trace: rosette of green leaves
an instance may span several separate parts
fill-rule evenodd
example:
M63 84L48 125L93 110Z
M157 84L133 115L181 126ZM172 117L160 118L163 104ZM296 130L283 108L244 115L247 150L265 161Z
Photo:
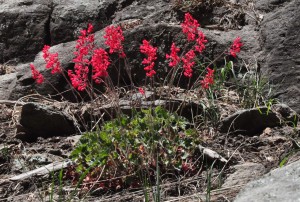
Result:
M123 115L113 120L106 122L99 130L92 132L88 132L82 135L77 146L71 154L71 158L77 162L79 171L83 171L92 166L103 166L108 164L118 169L125 170L129 173L137 170L146 169L152 166L156 158L156 154L159 154L159 164L163 170L167 170L172 169L181 170L182 163L193 158L193 155L200 142L200 138L195 129L193 129L187 119L176 114L168 111L162 107L155 107L157 108L144 109L138 112L134 112L132 117Z

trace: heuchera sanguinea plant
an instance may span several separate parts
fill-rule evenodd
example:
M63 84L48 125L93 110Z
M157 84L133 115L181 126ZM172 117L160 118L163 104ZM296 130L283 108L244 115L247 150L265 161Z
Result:
M195 56L194 50L189 50L191 51L188 51L182 59L183 62L184 76L189 77L189 78L192 77L192 72L193 72L192 68L194 65L195 64L194 59L196 55Z
M180 58L178 55L178 53L180 50L180 48L176 47L175 43L173 42L171 46L171 51L170 55L168 54L166 54L166 59L170 59L169 65L170 67L174 67L177 66L181 59Z
M194 41L196 38L196 33L198 32L198 28L200 25L197 20L196 20L188 13L185 14L185 19L183 23L181 24L183 33L187 36L188 41Z
M58 59L58 53L53 53L53 54L49 52L50 46L46 45L45 45L42 51L43 53L43 57L46 63L46 67L47 69L51 69L51 74L59 73L61 72L61 68L60 63Z
M165 138L164 142L169 142L168 155L162 155L165 160L164 162L166 167L172 166L186 173L196 171L192 157L179 158L188 154L187 150L191 147L190 143L200 136L196 133L185 134L181 136L174 130L186 131L185 128L188 122L184 119L180 119L161 107L158 107L153 110L151 109L140 112L135 116L134 120L125 116L104 126L101 135L96 138L90 138L90 135L98 135L97 133L85 134L87 139L93 146L86 144L82 144L77 151L76 156L86 152L90 155L87 159L94 161L94 152L90 153L85 147L92 148L96 153L103 148L108 156L97 156L101 161L112 157L109 152L109 148L113 148L114 155L119 155L120 164L126 161L126 153L122 154L123 150L116 150L126 145L126 151L130 148L133 154L139 154L138 158L144 159L144 165L154 167L159 164L151 159L153 144L158 145L155 140ZM105 28L105 33L104 37L108 52L103 48L95 47L95 37L93 33L93 26L89 23L87 29L80 30L80 35L76 43L73 62L75 69L65 72L58 59L58 53L50 53L50 46L45 45L42 51L46 65L46 69L50 69L52 74L60 73L64 75L68 75L71 82L72 87L78 91L93 90L91 82L98 84L105 82L105 78L109 76L108 69L112 62L109 56L111 54L118 54L120 60L126 58L123 45L124 39L123 33L121 27L112 25ZM200 24L187 12L184 21L181 25L182 31L188 41L191 48L186 50L178 48L173 41L170 48L170 53L165 55L167 61L169 66L173 70L174 74L178 72L189 79L193 77L193 69L196 65L196 60L197 54L202 54L205 49L205 44L208 42L203 32L199 30ZM138 50L146 56L141 63L147 77L153 81L156 74L155 63L157 60L157 47L151 45L150 41L144 39ZM208 67L202 71L207 71L204 77L201 75L196 81L204 90L211 89L214 84L214 75L216 70ZM226 54L236 57L242 47L241 38L237 37L231 46L229 52L226 49ZM37 84L44 83L44 76L37 70L33 64L30 64L33 79L35 79ZM180 159L178 165L172 165L169 160L170 153L174 153L172 159ZM136 90L145 97L145 88L140 87ZM142 134L138 136L137 130L131 130L135 127L139 129L145 128ZM128 146L139 136L138 144L133 147ZM173 138L173 134L177 134L180 138L174 139L179 142L168 141ZM111 124L119 123L117 130L112 130ZM137 162L135 157L130 157L128 163ZM151 122L153 126L144 126ZM154 130L153 128L162 128L163 130ZM84 180L89 181L89 175ZM127 143L118 145L122 141ZM104 184L100 184L99 187L104 187ZM105 165L110 165L108 160ZM131 164L127 164L128 168L130 168ZM151 144L147 148L146 144ZM156 121L155 117L159 117Z
M214 82L214 70L213 70L208 67L207 69L207 73L203 80L202 79L201 84L203 88L204 89L208 89L210 85L212 85Z
M146 76L149 77L153 77L156 73L156 71L152 69L154 69L154 67L155 63L154 63L157 58L156 54L157 48L150 45L150 44L147 40L143 40L143 44L140 47L140 52L148 56L146 57L148 58L144 58L142 62L142 64L146 65L147 66L143 69L146 71Z
M230 48L230 55L233 55L231 56L236 57L237 55L237 53L239 53L241 48L243 45L241 42L241 38L239 37L237 37L234 41L231 47Z
M36 79L36 83L39 84L43 83L44 79L43 75L37 70L36 71L36 67L32 64L30 64L30 68L32 73L32 77L35 81Z
M93 27L90 23L87 30L81 30L80 32L81 34L78 39L75 46L76 50L74 53L75 57L73 60L74 64L75 62L74 68L74 72L71 70L68 71L68 75L74 88L78 90L78 91L82 91L85 90L88 84L88 79L89 67L90 63L89 56L93 51L94 45L94 34L92 34L93 28Z
M102 78L104 78L108 76L108 74L107 69L110 64L109 59L109 57L107 53L104 49L100 48L95 50L91 60L91 63L93 67L93 74L92 79L98 84L102 82L103 81Z
M125 58L126 56L126 55L123 50L123 46L122 43L124 40L123 32L120 26L115 27L115 26L112 25L105 28L105 33L104 38L106 39L105 44L109 46L110 48L109 52L110 54L114 53L118 53L121 58Z
M107 69L111 63L108 53L102 48L95 48L94 39L93 28L92 24L88 24L88 29L80 31L80 35L76 43L73 62L74 62L74 70L68 70L67 73L71 81L72 86L79 91L85 91L89 84L88 74L90 70L92 73L92 80L99 85L108 75ZM186 13L184 21L181 25L182 31L186 36L188 41L194 43L191 49L179 56L180 48L173 42L170 49L170 54L166 54L166 58L169 62L169 67L182 67L184 76L190 78L193 76L193 69L195 65L195 61L196 53L202 54L205 49L205 44L208 42L203 32L199 30L200 25L197 20L192 17L189 13ZM111 25L105 28L105 36L104 34L105 43L109 48L109 54L117 53L121 59L126 57L122 44L124 40L123 32L120 26ZM152 78L156 73L155 69L154 69L157 58L157 47L152 46L145 38L140 46L140 52L146 55L142 62L147 77ZM60 73L64 73L58 59L58 53L49 53L50 46L45 45L42 51L44 60L45 60L47 69L51 69L51 74ZM207 68L208 73L206 75L200 82L203 89L208 89L214 82L214 70ZM242 47L241 38L237 36L230 48L229 55L236 57ZM37 71L33 64L30 64L33 79L39 84L43 83L44 79L43 75ZM138 90L142 93L144 91Z

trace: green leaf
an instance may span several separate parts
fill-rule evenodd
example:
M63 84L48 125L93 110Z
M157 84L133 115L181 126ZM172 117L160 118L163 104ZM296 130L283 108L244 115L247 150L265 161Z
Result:
M283 158L279 165L280 168L284 166L287 162L288 158L288 156L287 156Z
M120 120L121 122L122 127L123 126L127 126L128 122L128 118L124 116L122 116Z
M111 143L111 140L108 133L104 131L101 131L100 133L100 137L103 142L107 144Z
M185 133L186 136L194 136L196 131L193 129L190 128L186 130Z
M226 66L228 66L226 67L230 70L233 69L233 61L229 61Z

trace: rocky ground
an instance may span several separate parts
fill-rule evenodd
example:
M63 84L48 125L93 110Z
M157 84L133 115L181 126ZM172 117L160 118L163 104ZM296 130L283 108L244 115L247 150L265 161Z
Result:
M296 161L300 159L299 146L299 127L295 127L286 125L278 126L274 126L271 122L261 128L259 133L252 134L239 134L230 132L230 128L226 128L226 119L224 119L223 128L220 132L216 131L204 132L200 134L204 141L202 146L215 152L229 162L214 167L211 171L207 169L194 176L180 179L170 179L162 184L164 201L203 201L207 196L207 187L208 179L211 179L211 201L232 201L248 182L257 179L272 170ZM9 103L5 104L1 104L1 135L1 153L0 160L1 182L0 196L2 201L47 201L51 195L52 177L53 173L38 175L34 175L24 179L13 179L21 174L52 163L56 163L65 161L73 148L79 137L78 135L66 136L55 136L47 138L40 137L33 141L25 138L16 133L18 126L18 110L20 107L16 104ZM97 201L140 201L143 197L142 191L126 189L114 193L108 192L100 196L94 195L89 196L84 200ZM245 111L239 111L241 120L236 120L239 124L234 127L243 127L242 121L249 122L248 119L257 119L258 117L252 114L250 117L244 117ZM73 189L68 180L64 180L64 195L69 196ZM251 128L257 128L255 121ZM58 195L54 194L54 199L58 200ZM211 173L211 178L207 178L210 171Z

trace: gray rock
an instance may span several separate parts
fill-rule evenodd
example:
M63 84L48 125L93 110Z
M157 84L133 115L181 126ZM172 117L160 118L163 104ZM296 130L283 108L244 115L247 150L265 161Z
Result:
M49 20L49 15L51 10L50 5L50 1L46 0L16 0L12 1L5 1L2 3L0 3L0 49L1 61L7 61L16 58L29 61L33 59L36 53L38 53L42 49L43 45L48 43L47 40L48 35L46 27Z
M271 12L283 6L283 5L288 3L292 1L293 0L253 0L255 9L259 10L260 11L267 12Z
M44 153L36 153L38 154L29 155L31 156L27 157L26 161L30 163L32 165L38 166L39 165L46 165L53 162L59 162L64 160L64 159L56 155L54 155L47 153L48 154Z
M244 134L253 135L263 131L266 127L271 127L280 126L281 122L279 117L274 112L270 110L269 111L267 107L259 107L261 108L256 108L244 110L239 111L222 120L221 121L219 127L220 132L226 133L229 132L239 133Z
M246 185L245 189L240 192L234 201L237 202L281 202L283 201L288 202L292 202L299 201L300 197L300 161L298 161L286 166L282 168L278 168L270 172L260 179L251 182Z
M289 125L292 126L296 126L299 119L298 113L285 104L275 104L273 105L272 106L272 110L280 114L282 119Z
M129 20L138 19L143 21L143 24L151 24L165 22L176 22L177 20L174 14L173 12L172 14L171 4L168 2L160 0L154 0L150 1L144 0L140 0L138 1L134 1L129 5L120 10L115 13L115 16L112 22L115 23L125 22Z
M288 2L283 6L265 16L264 20L261 25L261 43L263 50L260 60L262 65L262 69L269 78L270 76L270 81L273 86L274 97L278 98L282 102L286 103L299 114L300 110L300 69L300 54L299 50L300 44L300 15L299 11L300 7L300 0L294 0L289 2Z
M81 135L77 135L73 136L67 137L65 141L71 144L73 145L71 146L75 146L77 144L81 137Z
M50 161L49 160L46 154L34 154L28 158L27 161L32 164L35 165L44 165L49 164Z
M31 61L38 52L43 48L44 44L53 45L69 41L75 40L78 35L80 29L86 28L88 23L92 23L96 31L101 29L112 23L112 17L117 10L119 5L117 0L92 0L88 1L82 0L16 0L12 1L6 1L0 4L0 52L2 56L1 60L6 61L11 60L16 58L22 61Z
M5 100L9 98L12 92L17 80L16 73L12 73L10 74L0 75L0 100Z
M17 158L19 159L14 159L12 160L11 171L14 172L19 172L23 170L24 169L24 165L26 165L25 159L24 161L22 158Z
M22 106L20 123L24 128L25 135L18 137L24 140L30 140L34 139L38 137L46 137L57 136L70 135L76 133L75 127L71 119L65 114L53 108L45 106L41 104L32 103L28 103Z
M246 163L236 165L232 168L236 170L235 171L227 177L227 178L222 186L223 188L227 187L231 187L234 186L241 185L241 186L249 182L258 178L264 174L265 174L265 168L262 164L249 162L244 162Z
M111 24L112 18L119 7L119 0L88 0L90 1L82 0L53 0L53 11L52 9L50 24L49 24L51 44L54 45L61 43L75 40L79 34L79 30L87 28L87 24L90 23L94 25L94 30L97 31Z

